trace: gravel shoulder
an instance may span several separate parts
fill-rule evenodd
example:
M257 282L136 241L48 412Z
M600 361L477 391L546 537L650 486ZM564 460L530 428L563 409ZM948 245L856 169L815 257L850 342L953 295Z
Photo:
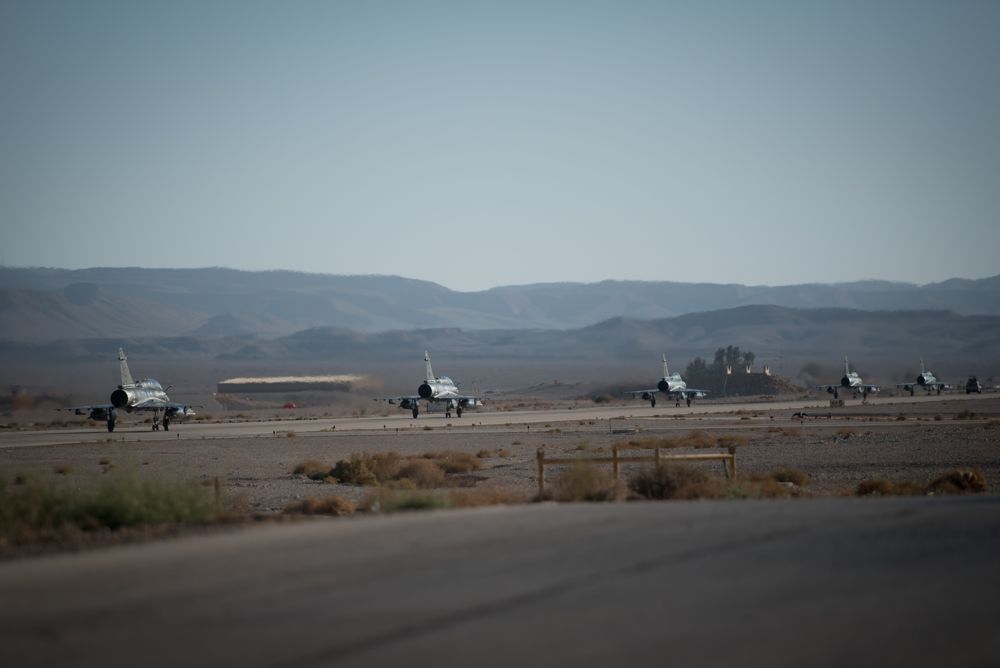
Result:
M354 453L397 452L405 456L452 449L477 455L483 468L466 475L451 477L448 484L457 487L501 487L531 494L536 488L536 452L542 447L548 456L583 456L610 452L611 445L641 436L682 435L698 429L712 435L739 435L748 441L738 452L738 468L744 474L763 474L786 468L800 469L811 478L806 490L815 495L849 494L862 480L874 478L927 482L952 468L979 468L985 473L991 493L1000 493L1000 397L966 401L941 401L818 411L797 417L787 411L770 411L764 403L759 409L698 416L671 416L593 420L586 419L529 425L475 427L431 425L405 432L349 431L296 433L276 429L272 436L241 438L186 438L183 429L177 429L177 440L141 442L99 442L0 449L0 475L9 482L19 475L59 479L75 486L89 486L111 472L126 471L167 481L218 481L227 498L238 501L247 513L275 513L294 501L336 493L357 502L369 490L357 486L316 482L291 472L298 463L314 459L330 466ZM722 475L721 463L706 465Z

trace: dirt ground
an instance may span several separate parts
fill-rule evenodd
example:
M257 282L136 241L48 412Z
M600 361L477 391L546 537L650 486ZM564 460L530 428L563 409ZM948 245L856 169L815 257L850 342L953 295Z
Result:
M482 469L449 478L449 486L473 488L500 487L530 495L537 489L536 451L541 447L549 458L609 454L612 445L645 436L682 436L698 429L714 436L735 435L747 439L736 455L741 474L763 474L782 469L798 469L809 476L806 492L816 495L850 494L861 480L876 478L927 482L949 470L979 468L985 473L990 493L1000 493L1000 398L990 397L979 400L956 402L943 401L892 407L862 407L799 416L768 411L765 403L757 410L741 410L730 414L600 421L551 422L545 425L400 432L325 432L250 438L186 439L180 430L176 441L77 444L0 449L0 475L9 483L18 475L55 478L80 488L94 483L111 472L131 472L161 480L219 482L226 498L247 513L275 513L296 500L337 494L358 502L369 490L363 487L319 482L291 473L297 464L312 459L331 466L354 453L396 452L407 456L452 449L477 455ZM725 474L721 462L698 464L719 475Z

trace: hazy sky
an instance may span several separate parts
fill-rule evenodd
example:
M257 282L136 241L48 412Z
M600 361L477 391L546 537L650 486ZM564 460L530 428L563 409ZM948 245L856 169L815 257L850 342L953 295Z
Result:
M926 283L954 276L975 278L1000 274L1000 2L945 1L523 2L334 2L4 0L0 5L0 250L7 266L107 266L277 268L337 274L394 274L435 281L459 291L533 282L632 279L778 284L880 278Z

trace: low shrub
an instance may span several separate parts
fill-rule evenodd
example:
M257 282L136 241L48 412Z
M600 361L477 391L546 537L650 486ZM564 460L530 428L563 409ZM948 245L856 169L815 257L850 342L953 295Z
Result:
M448 497L451 507L478 507L496 505L512 505L526 503L530 500L527 494L512 489L500 487L485 487L473 489L456 489L448 491Z
M292 473L298 475L304 475L309 478L315 480L323 480L330 476L331 467L316 460L307 460L295 466Z
M960 494L984 492L987 488L987 483L985 475L980 468L969 470L952 470L937 478L927 486L927 493L936 495L947 494Z
M432 460L446 473L465 473L482 468L482 465L475 456L468 453L457 451L443 451L439 452L429 452L422 455L426 459Z
M437 463L428 459L412 459L403 464L398 472L397 479L411 481L416 488L427 489L443 486L445 482L445 472Z
M642 499L680 499L719 498L721 494L721 481L713 478L703 470L689 465L672 463L651 467L644 467L633 474L629 479L628 488Z
M576 463L571 465L555 478L552 494L553 499L559 501L605 501L614 500L621 497L621 487L610 471L588 463Z
M192 524L217 519L221 511L217 506L212 490L198 485L167 483L141 479L135 476L119 474L106 476L93 488L83 489L72 488L64 484L41 482L29 479L9 490L0 478L0 543L16 544L34 541L40 537L70 530L94 531L101 529L115 530L137 525Z
M323 497L311 497L288 505L281 511L285 514L322 515L345 516L353 514L356 506L349 500L337 495L330 495Z
M340 460L329 472L329 476L335 478L341 483L361 485L377 485L379 481L366 464L363 458L353 454L349 460Z
M791 483L799 487L803 487L808 483L809 477L806 473L796 469L781 469L771 473L769 477L777 482Z
M744 436L741 435L726 434L718 436L716 446L723 448L743 447L747 445L748 439Z
M384 489L365 497L358 508L371 512L382 512L386 513L408 511L443 509L451 507L448 496L429 491L401 490L390 490Z
M857 487L854 495L861 496L913 496L925 494L925 486L917 482L911 481L891 481L884 479L871 479L863 480Z

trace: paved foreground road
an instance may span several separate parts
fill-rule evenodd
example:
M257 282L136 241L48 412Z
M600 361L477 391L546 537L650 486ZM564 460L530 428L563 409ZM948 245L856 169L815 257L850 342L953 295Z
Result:
M734 666L809 665L969 666L998 665L996 634L1000 619L1000 497L973 498L573 505L542 505L257 527L223 534L0 564L0 666L17 666L558 666Z

